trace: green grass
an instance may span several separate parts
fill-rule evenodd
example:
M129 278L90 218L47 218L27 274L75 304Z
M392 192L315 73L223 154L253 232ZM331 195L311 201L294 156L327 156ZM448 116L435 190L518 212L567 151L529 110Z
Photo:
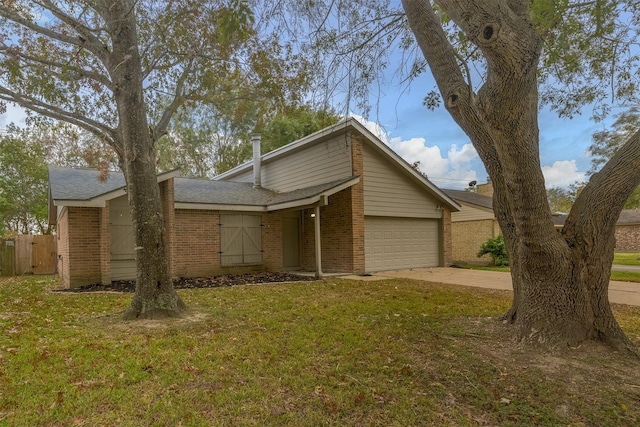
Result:
M613 264L624 265L640 266L640 252L619 252L614 254L614 259Z
M633 282L640 283L640 273L619 271L611 270L611 280L620 281ZM509 267L487 266L483 266L471 264L458 264L459 267L464 268L487 271L507 272L511 271ZM626 265L632 265L631 263Z
M187 318L162 321L121 322L118 315L127 305L131 295L114 293L74 294L50 292L53 283L43 277L0 279L0 426L103 425L151 426L289 426L532 425L633 425L640 422L640 406L636 388L623 386L636 380L637 365L616 368L616 355L603 355L604 372L585 371L586 362L548 373L545 361L533 360L533 353L515 350L499 323L489 319L504 312L511 304L508 291L472 290L409 280L361 281L340 280L180 291L191 312ZM640 335L640 309L627 307L618 317L631 337ZM563 373L577 377L569 382Z

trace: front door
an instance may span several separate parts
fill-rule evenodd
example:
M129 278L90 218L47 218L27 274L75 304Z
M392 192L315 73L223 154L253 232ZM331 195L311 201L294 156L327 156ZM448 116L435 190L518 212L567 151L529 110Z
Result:
M294 269L300 267L300 213L299 211L283 213L282 227L283 233L283 265L285 268Z

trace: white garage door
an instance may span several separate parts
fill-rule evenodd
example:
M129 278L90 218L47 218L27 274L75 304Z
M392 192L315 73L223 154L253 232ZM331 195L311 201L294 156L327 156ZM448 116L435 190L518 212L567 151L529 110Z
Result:
M440 266L440 254L439 221L434 219L401 218L389 217L370 217L365 217L365 268L367 272L399 269Z

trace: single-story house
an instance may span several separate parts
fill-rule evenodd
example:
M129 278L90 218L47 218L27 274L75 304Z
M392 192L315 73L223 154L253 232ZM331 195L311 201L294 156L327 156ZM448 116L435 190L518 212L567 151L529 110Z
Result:
M477 192L447 189L443 191L460 205L460 210L451 214L452 225L451 229L452 241L452 261L468 263L491 262L489 255L478 258L477 254L482 244L500 234L500 228L494 214L491 196Z
M260 137L254 138L254 159L211 180L180 178L177 170L157 175L161 193L164 219L167 229L171 272L174 277L193 277L256 271L315 271L320 277L323 272L366 273L385 270L449 265L451 260L451 213L459 210L459 205L402 159L356 120L349 119L263 155L259 153ZM135 278L135 258L132 228L123 174L111 171L108 181L100 182L98 170L49 167L49 221L57 226L58 252L58 271L65 287Z

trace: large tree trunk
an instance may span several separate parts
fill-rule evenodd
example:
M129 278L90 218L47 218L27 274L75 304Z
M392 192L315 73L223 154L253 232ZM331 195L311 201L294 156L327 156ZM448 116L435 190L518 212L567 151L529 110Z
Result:
M147 120L143 92L142 68L138 50L134 1L103 1L102 9L113 42L108 69L115 86L114 95L117 106L119 120L118 133L121 145L119 155L126 180L128 197L132 216L136 247L137 278L135 294L130 306L124 314L124 319L145 318L157 318L180 315L185 306L174 289L170 274L166 232L162 212L160 192L156 177L155 164L153 153L153 142Z
M504 236L510 258L514 292L512 308L502 317L511 322L520 341L539 344L552 348L575 346L584 340L595 339L605 341L616 348L636 352L613 317L608 298L609 275L613 256L615 223L626 198L640 182L640 143L630 144L626 151L626 164L613 165L601 179L590 182L573 209L562 234L555 230L547 200L539 156L537 70L542 41L531 23L526 2L478 2L443 0L437 2L480 50L487 63L486 80L476 94L461 70L460 57L449 43L429 0L402 0L409 23L436 80L448 111L469 137L484 163L494 186L494 211ZM625 180L624 184L615 184L619 180Z

